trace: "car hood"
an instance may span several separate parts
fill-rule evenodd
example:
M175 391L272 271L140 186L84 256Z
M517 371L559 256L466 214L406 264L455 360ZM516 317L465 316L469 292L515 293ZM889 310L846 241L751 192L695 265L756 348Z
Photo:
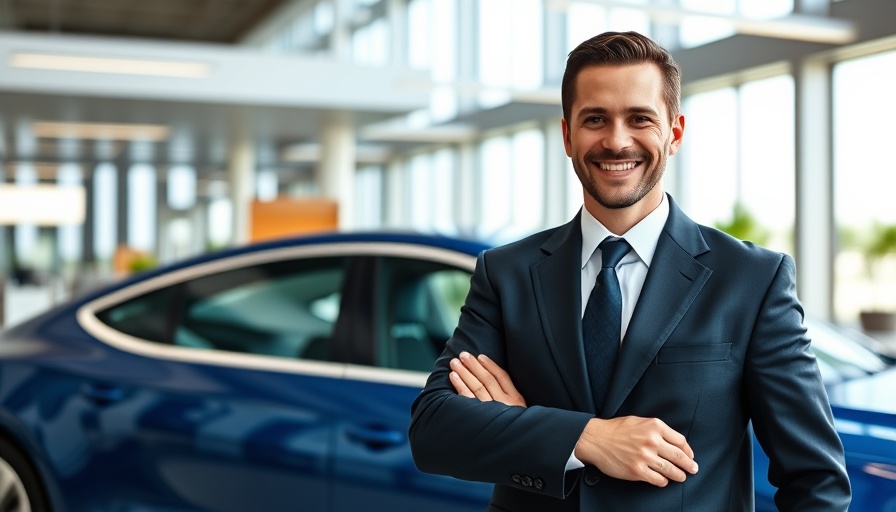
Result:
M866 377L853 379L828 386L828 393L832 407L881 414L891 416L896 416L896 399L894 399L893 391L896 387L896 368L889 369ZM896 427L896 417L891 422Z

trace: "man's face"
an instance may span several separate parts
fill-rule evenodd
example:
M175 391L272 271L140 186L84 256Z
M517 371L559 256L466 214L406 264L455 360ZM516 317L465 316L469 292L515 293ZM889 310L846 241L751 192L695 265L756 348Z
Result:
M576 77L575 100L569 112L569 120L563 119L562 124L565 148L585 191L585 206L593 213L602 209L618 209L638 205L642 206L649 212L658 205L662 198L662 187L656 186L662 177L668 156L675 154L680 146L684 128L684 116L678 115L670 122L668 109L663 98L663 78L656 64L646 63L633 65L585 67Z

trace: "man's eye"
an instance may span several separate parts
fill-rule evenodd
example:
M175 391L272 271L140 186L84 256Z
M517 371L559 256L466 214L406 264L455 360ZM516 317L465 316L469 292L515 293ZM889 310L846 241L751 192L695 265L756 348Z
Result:
M590 116L585 119L585 123L588 124L594 124L599 123L604 121L604 118L600 116Z
M644 116L635 116L633 121L637 124L642 124L651 122L651 118Z

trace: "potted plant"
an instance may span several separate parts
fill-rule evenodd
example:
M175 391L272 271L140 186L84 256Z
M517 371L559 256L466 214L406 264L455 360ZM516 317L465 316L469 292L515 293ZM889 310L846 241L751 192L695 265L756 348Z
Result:
M717 222L714 227L738 239L752 242L758 245L765 245L769 238L769 234L759 223L742 202L738 202L734 204L732 216L730 220L726 222Z
M886 256L896 253L896 225L875 225L869 238L864 247L865 259L869 276L873 287L883 278L880 274L882 263ZM896 330L896 312L892 311L879 309L877 304L874 308L860 311L860 320L864 330L871 331L883 332Z

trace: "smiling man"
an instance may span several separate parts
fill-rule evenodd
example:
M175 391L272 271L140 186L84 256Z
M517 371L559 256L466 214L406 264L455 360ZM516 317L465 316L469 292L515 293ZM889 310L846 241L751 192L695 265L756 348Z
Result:
M830 409L802 321L802 310L796 295L793 259L735 239L690 220L661 188L666 162L682 144L685 122L680 110L680 71L668 53L648 38L631 32L601 34L583 43L569 54L562 86L564 144L583 188L584 207L570 223L480 255L458 326L413 408L410 436L415 462L424 471L495 483L490 511L669 511L708 512L753 510L750 422L770 459L769 480L777 487L776 502L781 511L846 511L851 497L841 445L832 424Z

